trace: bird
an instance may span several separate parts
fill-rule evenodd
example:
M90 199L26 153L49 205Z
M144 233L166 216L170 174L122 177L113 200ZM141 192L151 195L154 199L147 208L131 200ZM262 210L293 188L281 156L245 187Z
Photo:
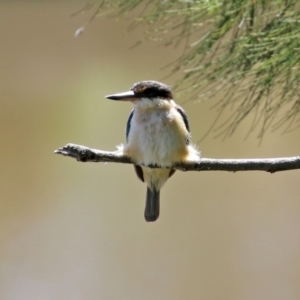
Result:
M135 172L138 178L147 185L146 202L144 214L146 222L153 222L158 219L160 211L160 191L165 182L175 173L174 164L182 162L190 162L199 161L200 157L200 153L197 149L191 142L191 137L189 121L185 112L180 106L175 103L171 89L168 85L152 80L136 82L128 91L106 96L107 99L132 102L133 108L129 116L126 127L126 144L119 147L119 151L125 156L129 157L134 163Z

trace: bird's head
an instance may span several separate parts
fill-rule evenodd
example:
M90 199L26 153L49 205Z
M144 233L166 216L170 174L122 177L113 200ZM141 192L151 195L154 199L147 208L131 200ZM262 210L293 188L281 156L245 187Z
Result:
M136 83L132 86L129 91L111 95L105 97L112 100L123 101L131 101L135 106L150 107L160 106L161 105L172 100L173 98L170 87L162 83L156 81L152 81L143 81Z

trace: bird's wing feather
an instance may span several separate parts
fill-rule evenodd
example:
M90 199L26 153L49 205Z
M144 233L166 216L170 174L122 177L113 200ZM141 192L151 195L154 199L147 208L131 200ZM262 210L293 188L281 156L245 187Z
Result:
M137 176L143 183L144 181L144 176L143 171L141 167L142 166L136 165L134 165L134 168Z
M179 106L176 107L176 108L178 112L181 116L184 122L186 128L188 132L189 133L190 133L190 128L188 119L186 114L184 110ZM189 145L190 141L190 135L191 134L187 134L186 139L186 145Z
M126 141L128 142L129 135L130 131L132 118L133 118L134 110L132 110L129 116L126 127Z
M179 106L176 107L176 108L179 113L183 119L184 122L187 130L188 130L189 133L190 131L190 127L188 119L186 114L184 110Z
M129 116L126 127L126 141L128 142L131 126L131 122L134 114L134 110L132 110ZM144 177L142 169L139 165L134 165L135 172L138 178L143 182L144 182Z

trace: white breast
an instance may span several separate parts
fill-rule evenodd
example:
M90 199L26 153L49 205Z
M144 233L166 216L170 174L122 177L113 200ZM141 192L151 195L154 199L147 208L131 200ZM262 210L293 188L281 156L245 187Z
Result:
M152 107L146 102L142 107L136 106L133 117L131 122L131 126L127 144L124 148L124 154L130 157L139 164L147 165L154 164L164 167L171 166L176 162L188 160L191 152L196 153L197 151L190 146L186 146L186 140L189 134L182 118L175 107L175 103L173 101L168 103L168 105L163 104L159 106Z

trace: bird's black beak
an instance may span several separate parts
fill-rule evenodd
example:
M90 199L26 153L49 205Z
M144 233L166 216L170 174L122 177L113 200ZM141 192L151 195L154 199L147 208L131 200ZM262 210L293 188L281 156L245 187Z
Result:
M133 101L137 98L133 91L126 91L128 92L124 92L116 94L106 96L107 99L122 101Z

